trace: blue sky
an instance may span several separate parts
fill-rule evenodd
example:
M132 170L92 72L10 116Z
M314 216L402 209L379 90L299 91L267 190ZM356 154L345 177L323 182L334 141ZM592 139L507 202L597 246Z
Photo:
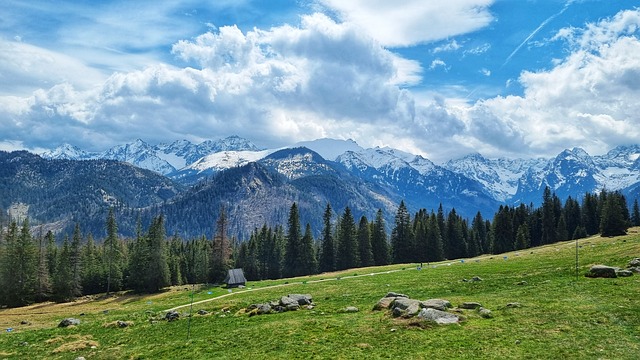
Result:
M66 142L93 151L141 138L151 143L186 139L195 142L235 135L246 137L262 147L276 147L324 137L355 140L363 147L388 146L423 155L438 162L477 151L488 157L547 157L576 146L598 155L616 146L638 143L640 126L640 12L635 1L545 0L450 0L446 2L415 0L293 0L259 1L244 0L196 1L4 1L0 5L0 150L27 149L39 152Z

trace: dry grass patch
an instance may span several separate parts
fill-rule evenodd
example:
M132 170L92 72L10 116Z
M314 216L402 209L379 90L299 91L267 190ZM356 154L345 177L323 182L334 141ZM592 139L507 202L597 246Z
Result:
M71 335L67 336L59 336L45 341L46 344L53 344L63 342L65 342L57 348L52 351L53 353L70 352L74 352L79 350L83 350L89 348L96 348L100 345L97 341L93 340L91 335ZM66 342L70 340L73 341Z

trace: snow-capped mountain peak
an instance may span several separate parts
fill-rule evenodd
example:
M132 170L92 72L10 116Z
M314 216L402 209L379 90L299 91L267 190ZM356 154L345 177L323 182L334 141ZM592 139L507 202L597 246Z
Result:
M299 142L291 147L305 147L317 153L325 159L327 160L334 161L341 155L348 151L358 152L364 150L356 142L350 139L346 140L340 140L328 138L318 139L318 140Z
M93 154L87 152L73 145L65 143L53 150L47 151L41 154L42 157L49 159L79 160L92 158Z

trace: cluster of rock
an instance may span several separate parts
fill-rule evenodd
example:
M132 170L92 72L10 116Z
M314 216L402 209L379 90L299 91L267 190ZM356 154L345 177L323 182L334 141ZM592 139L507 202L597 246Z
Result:
M472 309L477 311L481 317L488 318L493 317L491 311L482 307L482 305L476 302L465 302L459 305L458 308L454 308L449 300L438 299L420 300L412 299L404 294L389 292L385 297L381 298L374 307L374 310L390 310L393 316L407 318L416 317L422 320L434 322L438 324L451 324L458 323L465 318L459 314L463 312L463 309Z
M585 275L586 277L595 278L609 278L626 277L633 276L634 273L640 273L640 258L635 258L630 261L626 269L604 265L593 265Z
M58 325L58 327L61 327L76 326L80 324L80 320L75 318L65 318L67 319L63 319Z
M313 309L315 306L311 295L307 294L288 294L290 295L283 296L278 300L271 301L266 303L253 304L246 308L246 312L251 316L256 315L260 315L272 313L280 313L288 311L296 311L303 307L307 309Z

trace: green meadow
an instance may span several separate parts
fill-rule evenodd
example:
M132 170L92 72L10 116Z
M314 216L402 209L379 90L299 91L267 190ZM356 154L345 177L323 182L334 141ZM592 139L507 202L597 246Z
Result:
M593 263L625 268L630 260L640 256L640 235L635 227L626 236L610 238L591 237L578 242L578 268L576 272L576 243L572 241L518 252L424 265L420 271L415 264L355 269L343 272L275 281L250 282L245 289L198 286L175 287L158 294L142 296L125 293L110 297L89 297L65 304L45 303L21 308L0 310L0 359L74 359L81 356L87 359L455 359L637 359L640 353L640 274L625 278L605 279L585 278L584 274ZM493 318L483 318L474 310L461 310L465 320L456 325L438 325L413 319L394 318L386 311L374 311L373 306L390 291L406 294L413 299L446 299L455 305L468 301L478 302L492 311ZM251 304L265 302L293 293L312 294L315 308L274 314L250 316L243 310ZM67 316L79 319L81 325L58 329L57 324ZM180 320L169 322L163 319L166 311L175 307L181 314ZM130 322L124 329L114 325L118 320ZM343 312L349 305L360 310L355 313ZM463 281L479 276L483 281ZM198 315L197 310L207 310L208 314ZM520 307L506 307L511 303L519 303Z

